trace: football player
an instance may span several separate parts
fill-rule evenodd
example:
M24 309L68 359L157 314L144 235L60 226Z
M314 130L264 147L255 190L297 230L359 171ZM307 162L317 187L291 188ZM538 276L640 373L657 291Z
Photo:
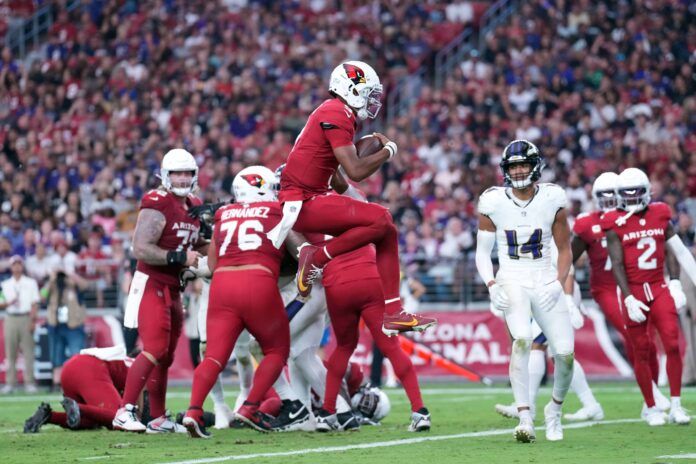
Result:
M633 358L635 375L647 407L643 417L650 426L665 425L665 414L656 407L652 386L652 374L650 364L650 342L648 322L656 328L660 336L667 358L667 374L670 386L671 404L668 419L671 423L690 424L690 417L683 408L680 401L682 366L682 360L679 348L679 325L677 308L685 306L686 300L679 278L679 268L669 260L665 260L665 253L669 248L692 281L696 282L696 261L674 230L670 222L672 215L669 205L659 202L651 202L650 182L646 174L638 168L628 168L619 175L617 183L618 209L606 213L601 220L601 225L606 234L613 275L622 292L624 311L624 321L633 349ZM671 279L667 285L664 276L665 262Z
M256 430L267 431L271 429L270 417L258 410L264 395L280 375L289 355L289 325L277 285L278 275L285 246L276 249L264 234L280 222L281 210L275 195L275 174L263 166L251 166L240 171L233 181L235 203L224 206L216 211L213 234L208 253L208 265L213 272L206 326L208 338L205 357L195 371L190 403L183 422L192 438L210 438L202 419L202 403L229 359L239 334L245 329L258 341L265 355L254 375L253 383L247 399L235 414L236 418Z
M382 87L378 76L370 65L358 61L347 61L337 66L332 72L329 87L331 98L323 102L311 115L292 148L282 177L279 198L283 206L283 221L269 235L276 247L280 247L290 228L302 233L328 234L336 238L321 248L306 246L300 254L297 276L297 287L301 295L306 296L313 282L318 280L324 267L334 257L360 248L370 243L375 245L377 252L377 265L384 290L385 302L384 328L390 334L406 331L421 331L436 323L434 319L402 312L399 292L399 279L398 232L387 209L377 204L360 202L343 195L328 195L330 180L340 164L351 180L360 181L370 176L397 153L397 146L384 135L376 133L384 148L370 156L359 158L353 141L358 120L376 117L381 107Z
M175 423L165 415L165 402L168 372L182 328L183 314L179 283L179 273L185 267L195 265L206 245L199 243L200 221L189 216L188 209L202 203L193 194L197 187L198 166L193 156L184 149L173 149L166 153L161 164L161 187L146 193L141 202L133 239L133 253L137 261L137 267L131 283L124 316L124 326L137 329L143 344L143 351L138 355L129 371L122 403L113 420L114 429L135 432L166 433L176 431ZM146 384L150 397L153 419L146 427L137 419L135 402Z
M80 353L67 361L61 372L61 382L64 398L61 402L65 412L54 412L48 403L42 403L31 417L25 421L24 433L37 433L42 425L49 423L73 430L91 429L102 427L112 428L112 420L121 403L121 393L125 387L128 370L134 360L127 357L124 345L111 347L82 349ZM175 431L185 433L185 428L176 425ZM146 406L142 414L149 416ZM142 396L138 402L142 403Z
M617 287L615 278L611 270L611 261L608 254L606 237L601 225L601 217L618 206L616 188L618 174L611 172L606 172L599 175L595 180L592 187L592 195L595 205L595 211L579 215L573 226L574 235L571 241L571 247L574 264L586 251L588 256L590 265L590 283L591 295L609 322L621 335L624 342L626 356L633 364L633 348L629 339L620 306L620 300L617 294ZM651 339L649 356L652 379L653 394L657 405L660 410L665 411L669 409L670 402L659 390L656 383L659 373L659 368L656 344ZM583 417L582 411L578 411L579 418Z
M510 378L514 397L520 416L520 422L513 433L519 442L529 442L535 440L533 421L529 409L529 360L532 341L532 315L548 339L555 363L554 385L551 400L544 409L547 440L562 440L561 408L572 379L574 359L574 336L568 312L564 305L557 304L571 265L570 238L566 209L567 201L564 191L554 184L536 184L544 165L540 152L534 144L525 140L514 140L504 148L501 166L508 187L492 187L485 191L479 199L479 230L477 234L476 266L481 277L489 289L492 305L504 312L507 327L513 340L510 364ZM494 276L491 252L497 242L500 268ZM553 265L550 250L552 238L558 249L557 268Z

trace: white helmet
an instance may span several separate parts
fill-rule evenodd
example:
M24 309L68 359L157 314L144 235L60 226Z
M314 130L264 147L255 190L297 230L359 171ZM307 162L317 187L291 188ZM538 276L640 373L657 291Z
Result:
M362 121L368 118L375 119L382 105L381 101L383 90L379 77L371 66L361 61L347 61L337 66L331 73L329 91L340 97L351 107L357 111L357 115Z
M250 166L240 171L235 177L232 184L233 194L237 203L250 203L264 201L276 201L276 187L277 179L275 173L269 169L263 166Z
M650 189L651 187L649 179L643 171L637 168L627 168L619 175L617 185L618 203L618 207L623 210L631 212L637 212L642 210L647 207L651 200L651 196Z
M198 167L194 157L186 149L176 148L167 152L163 158L160 171L161 182L163 187L168 191L170 191L176 195L183 197L194 191L197 186ZM190 185L186 187L173 187L169 176L171 172L187 172L189 171L193 172L192 180Z
M376 422L379 422L389 414L391 407L390 401L386 393L376 387L362 387L351 399L351 404L354 410L360 412L363 416Z
M619 175L612 172L604 172L597 177L594 182L592 188L592 196L595 202L596 208L601 211L607 211L618 207L617 186Z

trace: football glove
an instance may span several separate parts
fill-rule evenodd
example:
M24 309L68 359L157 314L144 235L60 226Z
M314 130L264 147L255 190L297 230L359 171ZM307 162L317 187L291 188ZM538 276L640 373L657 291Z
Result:
M510 309L510 302L508 297L505 291L502 286L497 283L495 283L489 287L489 291L491 302L494 307L500 311L505 311Z
M572 327L577 330L583 327L584 323L584 319L580 309L576 304L573 295L568 294L564 294L565 301L569 314Z
M215 214L218 209L226 204L225 202L219 202L215 203L207 203L200 205L192 207L188 210L188 215L193 218L196 218L208 224L212 224Z
M537 288L538 296L538 302L541 309L547 312L551 311L556 305L563 290L562 286L559 280L556 279Z
M179 285L181 290L185 289L189 282L193 281L197 278L196 274L192 268L183 268L179 273Z
M645 304L637 299L633 295L629 295L624 299L624 303L627 309L628 315L631 320L637 323L641 323L646 321L647 317L645 313L646 312L650 311L650 308Z
M674 301L677 311L681 314L685 308L687 303L687 298L683 290L681 282L677 279L673 279L669 281L668 287L671 295Z

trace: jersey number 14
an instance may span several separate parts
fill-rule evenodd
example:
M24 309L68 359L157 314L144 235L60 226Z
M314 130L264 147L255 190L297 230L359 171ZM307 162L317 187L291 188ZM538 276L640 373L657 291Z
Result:
M519 245L517 237L516 230L505 230L508 247L508 254L511 259L520 259L520 254L524 254L528 253L532 255L532 259L538 259L542 258L542 229L535 229L529 238L526 243Z

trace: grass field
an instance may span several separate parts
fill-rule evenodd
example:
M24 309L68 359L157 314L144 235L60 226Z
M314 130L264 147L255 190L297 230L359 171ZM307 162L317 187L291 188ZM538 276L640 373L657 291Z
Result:
M594 384L594 390L605 411L605 420L596 424L581 423L566 427L564 441L552 443L544 440L543 419L537 418L537 443L529 445L516 444L512 437L513 421L500 417L493 412L495 402L510 402L511 396L508 389L500 387L487 388L453 385L424 385L424 399L432 414L433 428L430 433L416 434L406 432L409 416L408 402L402 390L387 390L392 402L392 412L380 427L364 427L358 432L338 434L287 433L283 434L262 434L249 430L213 430L214 436L209 440L192 440L187 435L149 436L103 430L74 432L47 425L38 434L28 435L21 433L24 420L32 414L41 400L49 400L56 411L61 409L58 395L18 395L0 398L0 454L3 463L113 462L126 463L222 462L241 460L254 463L329 463L333 464L392 463L404 464L487 463L655 463L696 461L696 425L651 428L638 419L641 403L640 395L632 383ZM188 389L176 388L171 391L168 403L171 410L183 410L188 400ZM683 402L686 408L696 407L696 389L691 388L684 391ZM564 410L573 411L579 407L577 400L571 396ZM545 388L539 398L544 402L548 400L551 391Z

